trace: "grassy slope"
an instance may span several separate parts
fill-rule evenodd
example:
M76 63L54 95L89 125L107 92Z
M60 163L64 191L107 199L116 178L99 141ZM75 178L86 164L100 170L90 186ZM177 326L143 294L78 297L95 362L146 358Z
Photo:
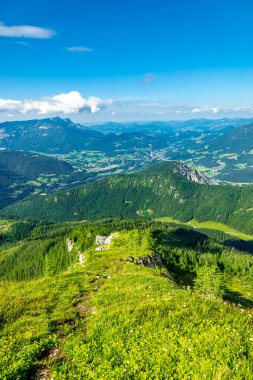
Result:
M216 222L209 221L203 222L199 222L195 220L194 219L188 222L182 222L178 220L174 219L170 217L164 217L160 218L157 218L154 220L167 223L179 224L193 227L194 228L205 229L209 229L219 231L221 231L231 236L234 236L240 239L245 241L249 241L253 240L253 235L248 235L234 229L224 224Z
M1 282L0 287L0 319L1 323L0 342L0 357L1 379L27 379L32 373L37 375L43 373L53 379L202 379L250 379L253 371L253 345L252 310L245 310L218 300L202 298L190 290L181 289L165 277L161 276L160 271L126 263L124 259L131 255L140 256L148 254L149 249L143 233L143 239L134 231L121 234L109 250L96 252L92 249L85 252L86 262L52 278L26 282Z

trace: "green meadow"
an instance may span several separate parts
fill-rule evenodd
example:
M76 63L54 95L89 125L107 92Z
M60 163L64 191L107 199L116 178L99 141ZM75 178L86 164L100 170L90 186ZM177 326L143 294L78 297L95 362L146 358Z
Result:
M203 222L199 222L193 219L193 220L186 222L182 222L178 220L174 219L170 217L162 217L160 218L156 218L155 220L160 222L177 224L189 226L198 229L209 229L219 231L221 231L231 236L234 236L240 239L245 241L249 241L253 240L253 235L248 235L234 229L224 224L216 222L210 221Z
M75 249L83 249L84 258L83 263L76 262L58 274L53 275L48 272L36 280L18 281L0 281L0 357L1 379L29 379L33 378L66 379L160 379L252 379L253 367L253 312L251 308L225 301L220 297L204 293L191 286L182 286L169 276L164 267L149 268L132 262L128 257L139 258L152 254L156 242L149 229L122 230L103 251L96 251L96 247L90 227L84 226L70 232L69 236L75 243Z

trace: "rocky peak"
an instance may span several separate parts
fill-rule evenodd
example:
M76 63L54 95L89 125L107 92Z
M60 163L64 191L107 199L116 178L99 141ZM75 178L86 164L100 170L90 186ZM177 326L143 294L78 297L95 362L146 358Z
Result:
M216 179L207 178L204 174L199 172L195 169L189 167L185 164L183 163L179 163L179 164L173 171L176 173L178 173L185 177L189 180L200 184L217 185L219 184L219 181L215 180Z

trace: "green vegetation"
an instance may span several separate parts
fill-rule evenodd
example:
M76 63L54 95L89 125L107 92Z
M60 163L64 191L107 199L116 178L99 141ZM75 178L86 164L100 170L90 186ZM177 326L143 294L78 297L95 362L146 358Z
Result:
M183 176L176 172L178 164L174 162L168 162L155 165L135 174L114 176L89 184L53 194L49 194L44 197L38 197L20 202L5 209L1 214L5 217L25 218L51 221L92 220L115 217L125 218L143 216L143 218L155 218L169 215L174 219L186 222L193 220L200 222L210 221L224 224L234 229L247 234L253 234L253 212L252 207L253 187L236 187L227 185L219 186L204 185L189 181ZM230 234L237 233L227 229ZM225 228L218 225L214 228Z
M26 197L34 192L35 189L43 183L45 183L46 176L50 175L55 176L73 172L73 168L67 163L54 158L32 153L11 151L0 151L0 177L1 181L0 186L0 209L8 205ZM38 176L41 176L42 181L40 182L36 181Z
M222 297L224 294L224 283L222 274L218 267L211 265L206 264L200 267L199 267L196 273L196 277L194 280L194 288L199 294L210 297Z
M225 305L215 299L206 299L189 290L178 289L173 283L160 276L159 272L129 264L121 269L121 273L112 277L95 296L93 303L97 311L89 320L87 327L87 337L84 342L77 333L71 334L62 345L62 349L67 359L64 364L56 367L54 376L65 379L72 378L77 379L81 377L87 378L122 379L138 379L203 378L212 379L216 378L235 379L251 376L252 367L251 360L246 359L244 354L246 347L251 351L251 346L248 342L252 331L249 323L251 314L247 312L242 313L234 308Z
M194 219L190 221L184 223L170 217L164 217L160 218L156 218L157 221L168 223L184 225L199 229L209 229L217 231L221 231L228 235L237 237L242 240L249 241L253 240L253 235L250 235L244 234L240 232L221 223L208 221L204 222L198 222Z
M12 269L9 277L13 280L0 282L0 379L27 379L42 376L53 379L203 379L250 379L253 369L253 346L252 309L238 305L222 302L223 280L227 283L233 278L241 283L249 284L252 277L253 263L252 256L229 249L200 233L166 225L135 220L110 222L69 224L13 223L3 238L2 248L13 249L20 244L26 244L27 262L34 256L41 256L40 250L44 250L45 266L39 277L35 267L26 272L26 281L14 281ZM137 259L151 254L154 250L160 253L165 267L158 266L154 269L136 264ZM103 251L95 251L95 235L108 235L116 231L116 235ZM38 247L37 253L30 248L38 243L38 239L46 243L52 240L65 242L65 248L59 246L50 257L51 247ZM74 260L62 267L62 251L69 248L66 239L73 245L70 252ZM16 273L23 272L22 260L15 262ZM84 262L78 263L78 252L82 252ZM7 257L23 255L14 251ZM229 298L230 293L226 289L225 297ZM233 302L244 302L233 298ZM0 259L0 269L4 265Z
M1 209L8 205L16 202L29 196L39 194L46 194L53 191L70 187L74 185L82 184L96 176L96 173L88 173L84 170L79 170L75 171L73 167L66 162L53 157L51 157L35 153L4 150L0 152L0 197L0 209Z
M26 152L10 151L0 151L0 166L1 170L8 171L13 174L34 180L42 174L52 174L56 175L67 174L72 173L73 169L68 163L48 156Z

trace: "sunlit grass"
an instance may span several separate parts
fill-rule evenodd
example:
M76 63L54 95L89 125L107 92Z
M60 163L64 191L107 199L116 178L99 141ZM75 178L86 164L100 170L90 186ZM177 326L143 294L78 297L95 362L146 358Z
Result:
M130 256L143 256L151 253L148 231L119 232L112 245L103 251L95 251L95 245L85 252L85 265L78 264L59 275L34 281L20 282L0 282L0 321L1 325L0 340L0 379L26 379L36 365L43 363L50 372L50 379L126 379L228 379L250 379L253 372L253 311L230 305L218 299L201 297L192 290L181 288L166 277L160 270L139 266L126 260ZM57 348L61 354L56 357L51 357L46 353L53 348ZM86 308L84 314L79 314L77 305Z
M219 231L221 231L231 236L234 236L242 240L247 241L253 240L253 235L248 235L234 229L224 224L216 222L211 221L199 222L193 219L193 220L186 222L182 222L178 220L174 219L170 217L160 217L162 218L157 218L154 220L167 223L179 224L183 225L190 226L197 229L209 229Z

